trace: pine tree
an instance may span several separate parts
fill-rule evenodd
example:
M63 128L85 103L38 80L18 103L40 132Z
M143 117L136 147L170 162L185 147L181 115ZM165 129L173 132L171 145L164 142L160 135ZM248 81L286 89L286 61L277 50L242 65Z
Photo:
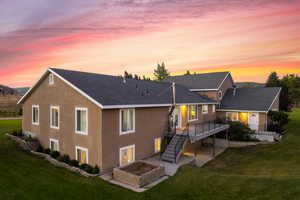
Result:
M280 85L280 80L276 72L271 72L269 75L269 76L266 83L266 87L280 87L281 83Z
M191 74L189 70L188 69L184 75L190 75Z
M154 75L156 78L156 80L160 81L164 80L168 75L169 77L169 73L165 66L164 62L163 61L161 65L159 64L158 64L156 69L154 71Z

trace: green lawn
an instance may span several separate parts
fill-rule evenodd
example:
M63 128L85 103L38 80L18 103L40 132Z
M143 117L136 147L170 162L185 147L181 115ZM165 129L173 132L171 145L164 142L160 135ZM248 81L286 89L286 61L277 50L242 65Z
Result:
M274 200L281 199L300 199L300 111L296 111L290 114L291 121L288 126L288 132L283 141L275 145L261 146L239 149L230 149L209 164L202 168L197 168L189 165L182 167L176 175L148 191L143 193L135 193L108 183L98 178L85 178L61 168L56 168L44 160L23 151L15 145L12 141L8 140L4 133L11 129L15 129L20 126L20 121L15 120L7 121L0 121L0 199L78 199L82 200L95 199L206 199L270 199Z

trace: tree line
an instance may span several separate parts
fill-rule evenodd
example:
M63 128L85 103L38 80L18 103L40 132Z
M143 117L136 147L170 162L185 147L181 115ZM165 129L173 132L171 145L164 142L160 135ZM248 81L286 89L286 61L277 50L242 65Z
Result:
M297 107L299 106L300 98L300 78L298 75L294 74L288 74L280 78L276 72L271 72L269 75L265 85L267 87L281 87L280 105L280 109L286 111L290 111L292 107Z

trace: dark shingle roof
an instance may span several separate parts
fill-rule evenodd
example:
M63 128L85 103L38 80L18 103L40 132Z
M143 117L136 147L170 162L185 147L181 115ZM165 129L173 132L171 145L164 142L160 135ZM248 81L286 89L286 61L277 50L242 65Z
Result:
M218 88L222 82L229 73L230 72L216 72L212 73L194 74L189 75L171 76L167 77L164 81L169 82L174 82L183 85L188 88L191 89L218 89Z
M165 83L143 80L127 79L125 84L122 77L90 73L52 68L50 69L58 74L73 85L104 106L134 105L157 104L172 104L172 92L171 83ZM191 92L183 86L176 85L176 103L215 103L215 101L203 96Z
M236 93L234 97L233 92L234 89L228 89L225 95L222 100L220 107L220 109L231 110L241 110L262 111L268 111L272 103L277 95L280 91L281 88L277 87L264 87L260 88L236 88Z

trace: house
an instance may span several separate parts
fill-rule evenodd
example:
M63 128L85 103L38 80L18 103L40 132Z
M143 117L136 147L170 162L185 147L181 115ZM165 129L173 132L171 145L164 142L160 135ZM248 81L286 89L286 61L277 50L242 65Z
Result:
M187 87L191 91L208 97L215 100L219 103L217 109L217 117L223 119L228 119L234 121L240 121L248 125L252 129L256 131L267 131L268 115L267 115L270 110L279 110L279 99L281 88L276 87L272 88L268 87L254 88L235 88L233 79L230 72L215 72L213 73L209 73L189 75L171 76L165 79L166 82L173 82Z
M68 154L72 159L76 159L81 163L87 163L91 165L98 165L102 172L108 171L117 166L122 166L137 160L143 159L164 151L164 159L172 162L180 156L182 149L188 138L184 134L172 138L172 144L163 146L165 133L167 132L170 112L174 107L174 97L176 105L171 122L182 130L187 127L191 127L195 124L216 119L216 108L217 102L209 98L190 91L184 86L178 85L173 88L171 83L129 79L121 77L51 68L50 67L25 95L18 102L23 105L23 133L38 137L43 147L58 151L62 154ZM211 126L205 137L223 130L221 126ZM193 132L194 140L203 139L203 135Z
M49 68L27 93L22 97L18 103L23 105L23 132L38 138L44 148L48 148L69 155L72 159L76 159L81 163L87 163L91 165L98 165L103 173L117 166L123 166L135 161L147 158L156 154L160 154L162 160L176 163L182 154L189 154L191 149L204 147L205 142L211 140L214 148L216 133L222 133L230 127L226 124L216 123L217 117L226 117L232 120L247 121L243 118L246 112L249 125L253 119L252 115L259 113L257 118L258 130L266 129L267 117L266 113L271 109L278 110L280 88L258 88L250 89L234 88L233 80L229 72L211 73L205 74L170 77L164 82L159 82L144 80L127 79L119 76L113 76L60 69Z

